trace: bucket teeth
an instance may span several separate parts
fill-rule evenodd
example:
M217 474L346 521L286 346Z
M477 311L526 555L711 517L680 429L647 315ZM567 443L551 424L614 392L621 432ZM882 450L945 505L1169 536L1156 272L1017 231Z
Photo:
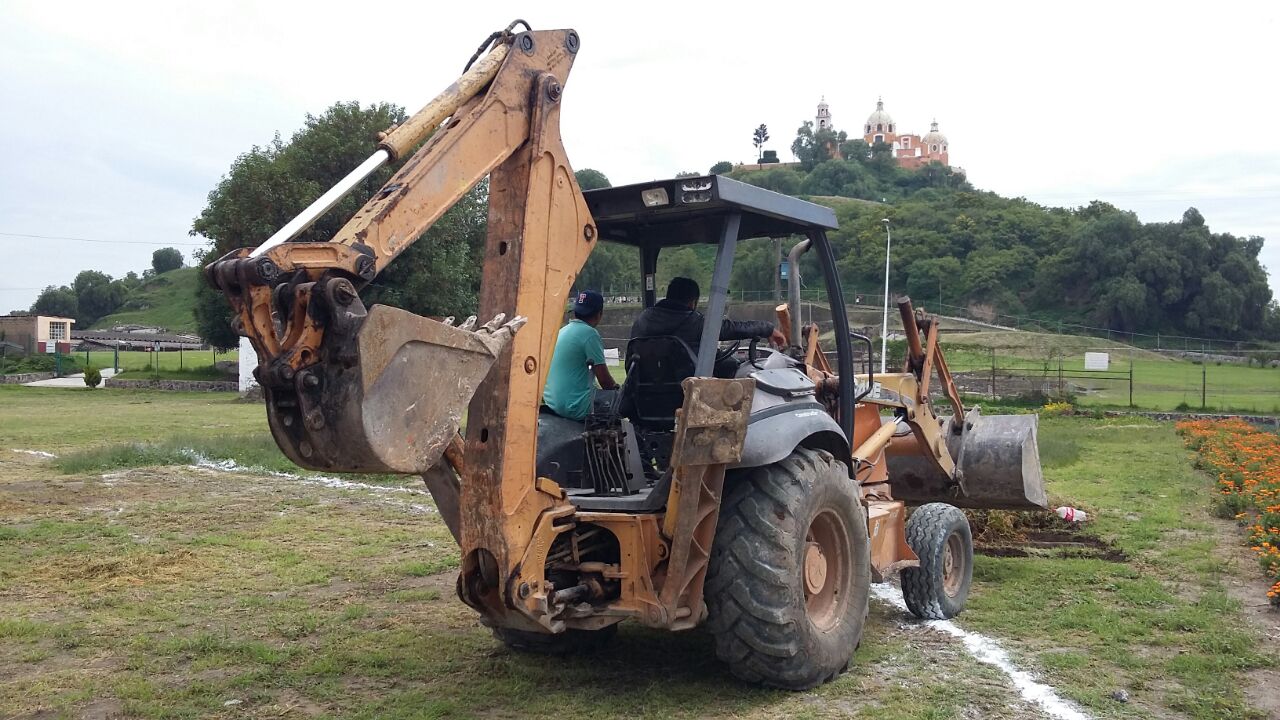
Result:
M440 322L388 306L373 306L354 336L353 363L321 363L316 370L320 381L299 391L304 423L285 416L292 412L290 403L269 403L272 429L283 450L296 462L311 469L346 472L371 472L424 473L439 461L445 447L455 437L473 395L527 319L499 314L480 327L474 315L455 326L449 317Z

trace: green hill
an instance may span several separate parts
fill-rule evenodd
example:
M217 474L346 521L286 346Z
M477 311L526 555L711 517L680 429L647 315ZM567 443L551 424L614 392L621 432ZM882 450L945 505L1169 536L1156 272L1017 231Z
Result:
M197 333L197 327L193 309L197 284L202 281L200 267L184 267L149 278L141 287L134 291L117 311L100 319L92 325L90 329L103 329L127 324L162 327L171 332L180 333Z
M1211 231L1204 217L1193 206L1174 222L1141 222L1134 213L1097 201L1075 208L1049 207L976 189L961 172L936 164L913 171L897 167L890 147L832 138L807 141L803 129L799 141L801 163L762 170L734 169L729 177L779 192L804 197L834 208L841 227L829 233L844 286L856 292L883 284L886 218L892 221L893 255L890 283L896 291L954 306L955 311L978 307L1005 315L1030 316L1049 323L1063 321L1125 332L1250 340L1280 340L1280 313L1258 258L1264 238ZM762 272L740 272L735 265L734 290L763 290L772 284L772 254L761 253ZM839 146L843 158L811 150Z

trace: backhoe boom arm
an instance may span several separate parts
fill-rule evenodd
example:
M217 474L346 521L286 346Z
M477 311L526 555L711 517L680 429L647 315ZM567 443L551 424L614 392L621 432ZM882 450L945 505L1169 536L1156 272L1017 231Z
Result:
M285 454L304 467L343 472L428 473L452 444L449 462L461 474L458 531L463 552L462 596L492 619L522 609L504 624L517 626L547 622L548 588L540 581L545 545L550 519L573 511L556 485L535 478L537 411L545 375L570 288L596 239L595 227L562 146L559 131L560 99L580 41L572 29L502 34L496 46L422 111L381 138L381 146L364 168L408 152L430 134L425 143L329 242L281 242L257 251L237 250L207 267L207 276L234 307L236 330L250 339L259 356L258 380L263 387L272 433ZM365 307L357 293L486 175L490 178L490 204L479 309L487 324L439 322L386 306ZM507 582L520 576L522 564L536 590L517 592ZM291 226L303 228L322 207L312 207ZM457 433L469 403L467 438L459 445Z

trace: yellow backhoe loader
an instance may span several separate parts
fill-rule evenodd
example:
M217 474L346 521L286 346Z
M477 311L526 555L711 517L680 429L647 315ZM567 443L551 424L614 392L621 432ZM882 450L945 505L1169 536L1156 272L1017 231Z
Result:
M937 320L899 301L908 349L902 373L873 374L870 339L851 333L827 231L837 226L832 210L717 176L671 179L583 193L560 143L559 120L563 89L581 42L573 30L517 31L518 22L491 37L459 79L409 120L383 134L373 156L260 247L235 251L206 267L207 278L231 302L236 330L252 342L274 439L293 462L319 471L421 474L462 550L456 592L503 641L516 648L553 653L575 653L606 642L622 620L678 631L707 623L720 658L742 679L790 689L810 688L843 672L861 638L871 583L900 570L906 604L921 618L951 618L963 608L972 574L972 536L960 507L1039 508L1046 505L1038 458L1035 416L989 417L963 409L940 348ZM759 237L796 238L790 268L813 251L830 305L834 352L818 347L819 327L798 324L799 273L790 279L791 302L776 311L790 341L785 351L702 342L695 352L674 337L638 337L628 344L622 402L602 392L584 424L539 412L545 375L575 276L598 242L616 242L638 247L645 305L654 305L657 259L667 247L714 244L716 257L702 337L718 338L736 244ZM360 290L485 176L491 182L479 315L456 325L361 301ZM376 167L404 156L421 143L390 181L328 242L289 242ZM937 415L928 389L935 375L952 408L950 416ZM718 358L740 361L732 378L713 377Z

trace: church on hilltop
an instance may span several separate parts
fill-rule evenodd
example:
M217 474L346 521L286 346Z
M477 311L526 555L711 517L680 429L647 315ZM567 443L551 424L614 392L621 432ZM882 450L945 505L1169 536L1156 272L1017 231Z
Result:
M883 98L877 100L876 109L869 116L863 126L863 138L869 147L881 142L889 144L893 150L893 155L899 166L914 169L936 162L949 167L948 139L939 130L936 118L932 124L930 132L922 136L899 132L898 127L891 115L884 108ZM835 131L829 106L823 98L818 105L814 126L815 131L824 130Z

